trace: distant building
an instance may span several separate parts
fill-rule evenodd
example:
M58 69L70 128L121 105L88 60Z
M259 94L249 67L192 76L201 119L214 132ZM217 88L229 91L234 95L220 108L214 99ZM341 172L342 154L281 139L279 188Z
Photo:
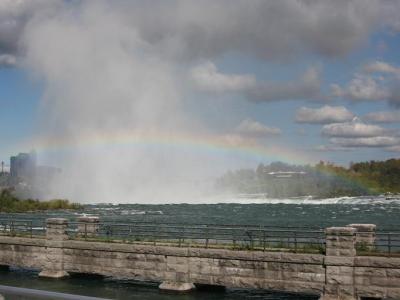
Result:
M29 153L19 153L18 155L10 157L10 176L13 178L19 178L30 179L35 175L36 169L36 153L33 151Z
M307 174L306 172L302 171L277 171L275 172L268 172L267 174L275 178L290 178L303 176Z
M48 166L38 165L35 151L31 151L30 153L20 153L17 155L10 157L10 166L9 173L4 173L4 175L0 177L0 187L6 187L14 189L17 196L24 198L38 198L47 193L52 181L56 179L61 174L62 170L59 168Z

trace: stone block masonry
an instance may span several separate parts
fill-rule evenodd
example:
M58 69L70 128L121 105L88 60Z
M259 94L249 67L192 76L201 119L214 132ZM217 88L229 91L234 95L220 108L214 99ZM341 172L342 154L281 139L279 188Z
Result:
M374 224L350 224L346 226L348 227L355 228L356 230L356 244L359 248L367 250L372 250L375 248L376 234L376 225Z
M82 216L77 219L78 223L78 235L81 237L89 238L97 236L99 231L99 218L94 216Z
M293 292L321 295L322 300L350 300L368 297L379 299L400 299L400 258L357 256L355 251L357 229L352 227L335 227L326 229L326 255L318 254L299 254L284 252L271 252L178 247L98 242L92 242L81 240L69 240L66 233L67 219L47 219L47 234L45 239L38 238L0 237L0 265L36 268L41 270L40 276L60 278L72 273L96 274L128 279L156 281L161 282L160 289L182 292L192 290L196 284L213 285L240 288L251 288ZM98 224L92 221L92 225Z
M42 258L43 264L42 270L38 275L42 277L59 278L68 276L68 273L64 269L64 241L68 240L68 236L67 232L68 222L66 219L58 218L51 218L46 220L46 235L45 252Z

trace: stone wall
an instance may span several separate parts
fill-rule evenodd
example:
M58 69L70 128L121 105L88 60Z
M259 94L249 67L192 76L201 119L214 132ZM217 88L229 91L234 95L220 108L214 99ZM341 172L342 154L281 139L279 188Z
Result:
M7 266L15 266L27 268L43 269L44 265L44 261L43 258L46 252L45 243L46 245L46 240L44 239L9 237L5 236L0 236L0 265Z
M69 241L67 249L64 249L64 269L69 272L89 273L107 275L118 277L180 283L194 283L246 288L259 288L318 294L322 293L325 280L325 270L323 266L324 255L293 254L287 253L236 251L217 249L183 248L99 243L93 242Z
M400 258L388 257L360 257L354 257L354 282L356 294L361 297L369 297L385 299L400 299Z
M194 284L206 284L240 288L259 288L273 290L317 294L321 294L322 300L339 299L358 299L364 297L400 299L400 258L357 256L355 251L356 237L356 229L351 227L342 227L330 228L326 230L327 255L309 254L298 254L283 252L240 251L234 250L172 247L134 244L126 244L69 240L65 232L67 222L59 219L50 219L47 223L47 238L21 238L0 236L0 265L9 265L41 269L41 276L57 278L66 276L70 273L84 273L105 275L120 278L155 281L162 282L159 288L180 291L193 289Z

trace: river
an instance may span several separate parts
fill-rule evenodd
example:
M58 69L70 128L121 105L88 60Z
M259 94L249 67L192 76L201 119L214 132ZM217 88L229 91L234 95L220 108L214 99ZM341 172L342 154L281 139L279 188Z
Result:
M231 203L209 204L174 204L152 205L126 204L108 204L86 205L83 210L78 212L64 211L43 213L11 214L0 214L0 218L44 219L50 217L65 217L72 220L81 215L96 215L105 221L128 222L137 221L162 222L173 222L189 224L250 224L278 226L305 226L316 227L341 226L351 223L374 223L380 228L400 228L400 199L386 199L382 197L364 198L343 198L323 200L294 199L278 200L251 200L235 199ZM229 289L223 292L219 291L200 290L187 295L176 295L160 294L155 283L143 283L117 280L112 278L103 279L82 277L74 277L64 280L52 280L37 278L37 271L12 269L11 271L0 271L0 284L48 290L114 299L182 300L219 299L263 299L298 300L318 299L318 297L303 295L293 295L281 293L272 293L264 291ZM249 204L245 201L258 202Z

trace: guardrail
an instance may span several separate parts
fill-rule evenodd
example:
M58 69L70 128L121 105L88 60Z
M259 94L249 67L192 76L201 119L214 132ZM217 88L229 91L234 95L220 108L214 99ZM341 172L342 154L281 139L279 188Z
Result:
M289 248L296 252L307 251L323 252L325 248L325 234L323 229L260 226L223 225L209 224L164 224L139 222L122 224L120 223L83 223L75 222L69 224L69 231L70 238L91 239L102 239L108 241L115 240L125 242L151 243L155 245L159 245L172 244L179 247L188 246L193 247L243 249L265 250L273 248Z
M396 256L400 257L400 231L393 230L389 229L382 229L375 231L363 231L361 230L356 232L356 239L357 241L356 246L357 254L362 255L368 255L391 256Z
M22 236L26 237L26 236L30 237L45 236L46 230L46 224L44 220L24 220L4 219L0 219L0 235L17 236Z
M324 252L325 246L325 235L323 229L306 227L287 227L267 226L200 224L156 223L141 222L123 223L104 222L100 223L68 222L67 233L70 239L98 240L110 242L115 241L129 243L148 243L156 245L171 245L181 247L188 247L221 248L258 250L283 249L290 249L296 252ZM46 224L44 220L24 220L0 219L0 235L31 237L44 237L46 233Z
M139 222L124 223L102 222L95 222L68 222L67 233L70 239L79 239L111 242L140 243L159 245L169 245L181 247L225 248L234 249L241 249L269 251L287 249L294 252L308 252L325 253L325 229L314 227L296 227L241 225L161 223ZM368 232L374 238L366 243L357 241L357 253L362 255L375 254L393 256L400 256L400 231L385 229L374 232ZM37 219L28 220L0 219L0 235L31 237L46 237L46 221ZM359 231L356 236L365 240L365 232Z
M377 231L376 236L375 247L377 252L381 252L386 253L391 256L396 255L400 256L400 232L388 231Z

